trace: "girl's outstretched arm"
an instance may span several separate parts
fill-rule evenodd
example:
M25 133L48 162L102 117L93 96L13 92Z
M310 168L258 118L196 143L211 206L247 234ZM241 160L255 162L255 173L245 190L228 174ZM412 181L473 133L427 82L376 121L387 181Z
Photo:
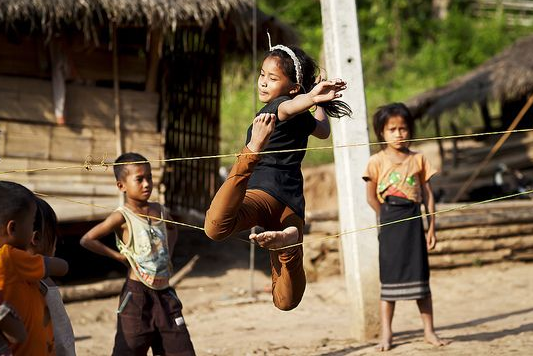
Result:
M320 139L326 139L330 136L331 130L329 119L325 112L325 110L321 107L317 107L317 109L315 112L315 119L317 124L315 129L312 134L314 136Z
M437 241L435 230L435 202L430 183L429 180L423 184L423 196L425 209L427 214L430 214L426 217L428 218L428 230L426 239L427 243L427 249L431 250L435 248Z
M340 79L335 79L333 80L321 81L308 93L300 94L289 100L285 101L278 106L278 119L281 121L288 120L296 115L308 110L316 104L333 100L342 96L341 91L346 89L346 82Z

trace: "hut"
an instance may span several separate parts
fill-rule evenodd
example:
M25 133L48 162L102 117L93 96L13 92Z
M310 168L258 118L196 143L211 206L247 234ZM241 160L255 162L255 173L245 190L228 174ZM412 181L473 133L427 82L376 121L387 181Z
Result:
M151 160L162 160L168 158L219 154L219 125L222 63L227 51L242 55L251 53L252 25L256 22L261 39L267 27L278 42L295 42L294 33L274 18L254 10L252 0L66 0L46 1L24 0L10 1L0 0L0 163L1 179L18 181L33 190L46 195L63 222L95 221L107 215L119 202L112 171L97 166L101 161L112 162L119 152L137 151ZM218 185L218 160L205 160L152 163L155 189L152 198L162 200L177 215L193 211L204 212ZM34 169L79 166L75 168L38 171ZM19 173L4 173L14 170Z
M533 92L533 63L530 59L533 55L533 35L521 39L495 56L471 71L453 80L444 86L427 91L405 101L415 117L434 121L437 135L441 135L442 115L446 113L452 113L461 107L477 108L483 120L483 127L472 131L489 132L500 130L533 128L533 109L529 100ZM443 201L474 200L482 200L526 188L533 182L533 136L531 132L509 134L509 138L496 136L488 136L476 141L470 139L439 142L439 149L442 165L442 173L435 181L435 185ZM452 117L450 125L452 133L458 133Z

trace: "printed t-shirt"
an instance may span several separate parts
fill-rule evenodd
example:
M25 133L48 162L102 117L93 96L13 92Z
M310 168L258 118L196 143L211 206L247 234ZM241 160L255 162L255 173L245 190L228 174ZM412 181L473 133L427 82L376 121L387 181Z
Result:
M45 277L45 266L44 257L39 255L33 255L25 251L17 249L9 245L3 245L0 249L0 290L3 294L4 300L11 305L21 318L26 329L27 335L25 342L13 346L14 355L21 355L44 356L55 355L53 331L50 316L44 298L39 289L39 281Z
M292 152L265 154L261 155L261 159L254 169L248 184L248 189L258 189L266 192L290 208L300 217L304 219L305 203L303 193L303 176L301 172L301 163L307 151ZM276 126L264 151L268 151L307 148L308 138L316 128L316 120L309 111L299 114L289 120L281 121L277 118L279 105L283 102L292 98L284 96L275 99L263 107L257 115L264 113L271 113L276 114ZM251 140L252 124L248 130L246 144Z
M387 196L396 196L411 200L418 203L422 203L422 185L428 181L437 171L433 168L425 157L421 153L411 152L403 162L399 163L392 162L388 155L383 150L370 157L367 167L363 176L363 180L375 182L377 187L376 191L378 199L383 204Z

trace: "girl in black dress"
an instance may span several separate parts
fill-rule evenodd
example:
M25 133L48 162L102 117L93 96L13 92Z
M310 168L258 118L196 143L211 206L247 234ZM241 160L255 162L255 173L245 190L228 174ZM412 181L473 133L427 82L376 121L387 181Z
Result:
M404 141L412 138L414 129L414 120L406 106L400 102L380 107L373 118L373 125L377 138L386 143L381 151L371 156L363 178L367 183L367 202L377 212L381 224L419 216L421 212L420 206L423 202L428 213L428 231L425 237L422 217L387 225L381 227L379 234L379 256L381 291L381 302L380 306L382 329L381 341L377 348L381 351L390 350L392 343L392 331L391 326L396 300L416 300L423 321L425 340L433 345L440 346L447 344L434 333L432 303L429 281L430 276L427 251L434 248L436 244L435 225L435 205L430 183L430 179L436 172L422 154L409 150L409 143Z

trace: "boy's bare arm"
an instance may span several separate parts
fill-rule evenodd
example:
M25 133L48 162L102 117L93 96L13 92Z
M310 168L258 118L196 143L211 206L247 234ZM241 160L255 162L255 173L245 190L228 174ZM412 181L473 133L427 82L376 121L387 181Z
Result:
M0 330L7 340L11 343L21 343L25 341L27 334L23 323L20 319L15 316L10 312L5 317L0 320Z
M366 185L367 189L366 188L367 202L372 208L376 213L379 217L380 211L380 207L381 205L377 197L376 188L377 190L377 184L374 182L369 180Z
M314 136L320 139L324 139L328 138L331 132L331 129L329 119L325 112L325 110L321 107L317 107L317 109L315 112L315 119L317 123L316 127L312 134Z
M122 231L121 225L125 222L124 217L119 212L113 212L108 218L88 231L80 240L80 244L87 249L95 253L112 258L125 264L127 261L126 257L119 252L107 246L99 240L113 232Z
M293 99L287 100L281 103L278 108L278 120L283 121L288 120L297 115L308 110L316 104L329 101L342 96L339 92L346 89L346 82L339 79L331 80L319 82L309 93L296 95Z
M66 275L68 271L69 267L68 262L60 258L54 257L44 257L45 259L46 271L46 275L49 276L55 276L57 277Z
M427 214L428 224L427 242L427 246L428 250L435 248L437 241L435 230L435 202L430 183L429 181L423 184L423 196L425 209Z

